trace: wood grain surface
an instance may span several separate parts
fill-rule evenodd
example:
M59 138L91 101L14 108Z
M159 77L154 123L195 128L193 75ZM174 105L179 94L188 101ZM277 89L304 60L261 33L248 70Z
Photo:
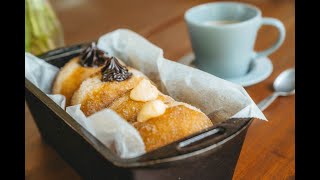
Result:
M183 16L184 12L190 7L209 1L191 0L178 0L174 1L170 0L53 0L51 2L63 26L66 45L95 40L102 35L118 28L128 28L142 35L163 49L165 58L176 60L192 50ZM254 120L248 131L234 175L233 179L295 179L295 96L278 98L264 113L269 122ZM295 65L295 4L293 0L247 0L242 2L250 3L261 8L263 16L278 18L284 23L286 30L286 38L282 46L274 53L270 57L273 63L273 71L270 77L258 84L245 88L255 102L258 102L272 93L272 82L280 72ZM25 178L32 180L81 179L77 173L63 160L58 156L56 152L42 141L38 130L26 104L25 107ZM266 48L276 40L277 32L273 27L265 26L259 32L255 50L260 50Z

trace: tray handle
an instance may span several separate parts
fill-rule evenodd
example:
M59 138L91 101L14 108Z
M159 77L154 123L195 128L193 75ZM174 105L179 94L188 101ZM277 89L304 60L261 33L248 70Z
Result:
M194 136L188 139L178 143L178 144L176 147L176 149L180 152L189 152L207 147L213 144L212 141L217 137L221 135L226 132L226 129L222 127L217 127L201 134Z
M176 160L181 158L185 158L191 156L195 153L205 152L206 151L214 148L225 142L228 138L232 138L234 136L239 132L249 125L252 119L250 118L244 118L238 119L229 119L223 122L217 124L210 128L187 137L147 153L139 157L135 158L135 161L152 163L151 161L155 160L159 163L161 161L167 161Z

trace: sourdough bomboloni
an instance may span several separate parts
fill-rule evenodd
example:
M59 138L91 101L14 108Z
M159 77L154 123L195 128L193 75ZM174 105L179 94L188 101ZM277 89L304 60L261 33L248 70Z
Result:
M155 149L210 127L213 125L210 119L202 112L198 109L188 104L176 101L172 98L160 92L149 79L140 72L132 68L122 65L115 56L107 59L102 68L83 81L80 86L73 95L70 105L81 104L81 109L87 117L88 116L105 108L109 108L113 110L135 127L140 134L145 144L147 152Z
M78 89L82 82L84 80L93 74L100 71L107 58L107 54L105 52L98 49L95 43L91 43L88 47L83 50L80 56L74 58L64 65L64 66L59 72L54 82L52 92L55 94L63 94L66 98L66 106L70 105L70 101L73 94Z

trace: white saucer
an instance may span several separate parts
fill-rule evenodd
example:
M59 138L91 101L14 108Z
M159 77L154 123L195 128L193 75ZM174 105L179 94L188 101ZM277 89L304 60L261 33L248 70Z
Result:
M241 77L226 79L227 80L240 85L244 86L244 87L253 85L258 83L264 80L270 76L273 70L273 66L271 60L267 57L263 57L253 61L253 62L250 67L249 72L245 75ZM193 53L191 53L184 56L177 61L177 62L194 67L195 66L191 63L193 62L195 58Z

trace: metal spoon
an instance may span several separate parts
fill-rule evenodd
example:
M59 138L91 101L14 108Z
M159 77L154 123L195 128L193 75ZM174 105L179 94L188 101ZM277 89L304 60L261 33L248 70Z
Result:
M273 84L273 87L275 91L274 93L263 100L257 105L260 109L262 111L266 109L278 96L286 96L293 95L295 92L295 70L293 67L282 72L276 79Z

